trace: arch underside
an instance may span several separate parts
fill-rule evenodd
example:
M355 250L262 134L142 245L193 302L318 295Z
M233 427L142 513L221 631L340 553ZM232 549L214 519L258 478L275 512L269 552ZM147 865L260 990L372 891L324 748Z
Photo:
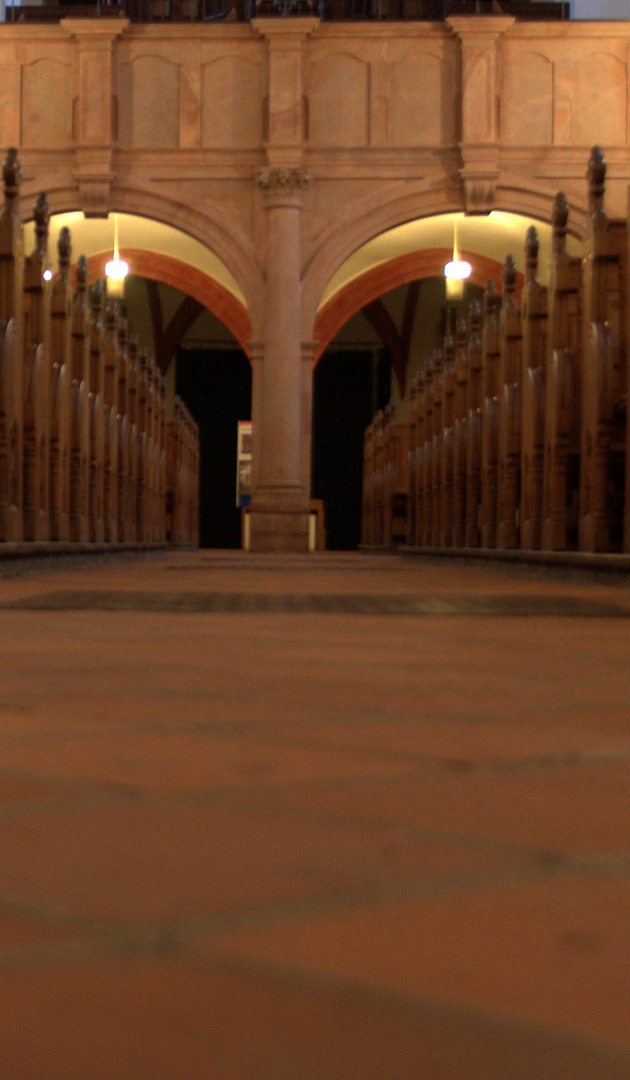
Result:
M118 254L128 263L130 273L159 282L177 289L191 297L218 318L228 329L248 356L251 333L250 319L246 309L225 287L197 269L173 257L158 253L123 247ZM90 279L104 277L106 263L112 256L112 252L102 252L87 259Z
M336 294L319 312L316 318L314 338L317 343L315 362L319 359L329 343L348 320L364 307L387 292L402 285L428 277L442 277L445 263L452 257L452 251L447 248L435 248L406 254L374 267L350 282ZM459 255L471 262L473 268L469 281L483 288L491 280L500 290L503 267L500 262L472 252L461 251ZM523 274L518 274L517 279L517 295L523 286Z

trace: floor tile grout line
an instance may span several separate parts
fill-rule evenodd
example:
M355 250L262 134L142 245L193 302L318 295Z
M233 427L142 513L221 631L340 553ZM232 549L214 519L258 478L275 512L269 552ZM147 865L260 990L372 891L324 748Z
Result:
M630 857L623 861L608 861L595 865L577 861L571 866L553 866L537 872L530 870L479 871L455 875L438 875L420 882L415 879L402 880L382 886L350 892L315 895L302 900L269 902L265 904L149 923L124 923L110 917L96 918L72 911L55 909L13 896L0 896L0 909L41 928L76 935L88 953L123 955L174 953L178 955L194 955L199 940L238 932L255 933L275 925L339 916L349 912L445 897L460 897L489 890L516 889L544 881L576 878L601 879L624 876L630 871ZM0 949L0 969L20 963L32 964L43 949L46 955L58 945L44 946L39 944L34 948ZM74 941L66 945L74 957L81 952L81 943ZM58 943L61 953L67 943Z

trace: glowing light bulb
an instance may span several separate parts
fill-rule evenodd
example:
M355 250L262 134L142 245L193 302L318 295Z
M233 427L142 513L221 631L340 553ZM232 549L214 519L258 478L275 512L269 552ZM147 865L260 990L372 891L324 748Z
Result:
M124 293L124 280L129 272L129 267L126 261L119 259L118 242L118 218L116 214L114 216L114 246L113 259L107 262L105 266L105 273L107 280L107 287L109 296L115 296L122 297Z

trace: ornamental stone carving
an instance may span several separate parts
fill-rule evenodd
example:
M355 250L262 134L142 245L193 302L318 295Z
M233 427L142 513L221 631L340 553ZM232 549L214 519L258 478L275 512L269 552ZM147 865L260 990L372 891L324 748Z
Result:
M306 168L266 167L261 169L258 174L258 184L269 203L288 203L292 205L299 204L304 193L310 186L312 176Z

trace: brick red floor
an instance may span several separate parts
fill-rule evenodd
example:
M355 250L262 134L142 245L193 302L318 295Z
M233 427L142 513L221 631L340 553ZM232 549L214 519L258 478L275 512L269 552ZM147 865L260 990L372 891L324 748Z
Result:
M388 556L338 554L285 558L199 551L27 574L0 581L0 630L3 646L0 718L0 1080L629 1080L630 1057L630 585Z

